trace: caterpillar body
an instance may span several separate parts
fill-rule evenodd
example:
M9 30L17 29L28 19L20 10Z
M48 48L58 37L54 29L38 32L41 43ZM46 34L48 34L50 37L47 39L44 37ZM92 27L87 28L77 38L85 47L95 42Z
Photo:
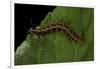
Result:
M63 24L65 23L53 23L49 24L47 27L43 28L45 27L42 28L39 28L39 27L36 29L31 29L31 31L29 32L34 33L37 35L42 35L53 32L62 31L63 32L73 40L76 42L81 43L82 42L82 38L79 33L73 32L71 28L65 25Z

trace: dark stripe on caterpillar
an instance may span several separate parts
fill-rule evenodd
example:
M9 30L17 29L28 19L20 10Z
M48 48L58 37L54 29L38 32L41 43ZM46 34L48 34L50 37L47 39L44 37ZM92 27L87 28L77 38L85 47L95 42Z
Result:
M53 32L60 31L64 32L64 33L76 42L81 43L82 42L82 38L81 38L80 34L73 32L70 27L67 26L62 23L57 23L59 24L55 23L56 24L49 24L47 27L43 28L31 29L31 31L29 32L34 33L37 35L42 35Z

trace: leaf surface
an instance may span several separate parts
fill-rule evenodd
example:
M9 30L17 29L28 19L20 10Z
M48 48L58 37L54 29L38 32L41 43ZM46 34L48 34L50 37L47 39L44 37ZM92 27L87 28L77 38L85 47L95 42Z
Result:
M94 18L94 9L92 8L81 8L69 7L65 7L59 6L61 7L57 7L52 11L54 12L49 12L48 14L42 22L41 20L40 27L44 27L48 26L49 23L61 22L63 21L65 25L71 26L72 30L81 34L81 35L84 39L82 44L77 43L72 40L67 36L65 36L65 33L61 32L52 32L49 34L42 35L28 34L26 39L18 48L15 54L15 63L16 65L31 64L36 64L49 63L53 63L68 62L83 61L87 61L94 60L94 28L93 20Z

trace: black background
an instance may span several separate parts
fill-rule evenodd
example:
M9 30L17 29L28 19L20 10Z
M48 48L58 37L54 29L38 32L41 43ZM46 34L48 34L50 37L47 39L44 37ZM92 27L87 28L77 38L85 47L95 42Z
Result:
M43 20L48 13L48 12L52 12L55 7L55 6L40 5L36 5L26 4L17 4L17 2L14 6L15 8L14 12L15 10L15 52L17 48L26 38L28 30L32 27L32 24L34 28L38 25L40 25L38 24L42 21L40 20ZM31 20L32 18L32 22Z

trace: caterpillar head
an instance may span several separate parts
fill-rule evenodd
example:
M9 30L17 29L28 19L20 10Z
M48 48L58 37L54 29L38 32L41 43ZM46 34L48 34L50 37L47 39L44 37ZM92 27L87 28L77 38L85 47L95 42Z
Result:
M33 29L34 28L30 28L28 32L31 33L32 33Z

